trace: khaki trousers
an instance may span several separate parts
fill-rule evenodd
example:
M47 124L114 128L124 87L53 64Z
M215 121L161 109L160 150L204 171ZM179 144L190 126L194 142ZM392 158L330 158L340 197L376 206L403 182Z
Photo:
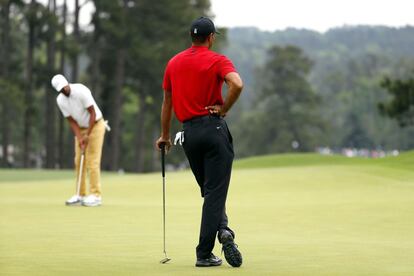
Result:
M80 188L80 196L86 196L86 171L89 175L90 189L90 194L94 194L97 196L101 196L100 168L101 162L102 150L104 139L105 129L104 120L100 119L94 126L89 136L89 141L87 146L85 150L85 155L81 181ZM80 159L81 155L81 151L78 140L75 136L75 167L77 175L79 175ZM87 133L87 129L81 128L81 133L82 135Z

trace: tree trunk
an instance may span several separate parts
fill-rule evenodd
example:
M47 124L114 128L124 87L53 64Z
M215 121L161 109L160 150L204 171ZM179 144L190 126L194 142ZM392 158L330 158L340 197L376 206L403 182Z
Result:
M10 29L10 25L9 21L11 1L7 1L2 9L3 29L1 40L2 42L1 49L2 47L1 56L2 62L0 71L1 73L0 77L5 81L6 85L4 93L8 93L9 69L9 45L10 39L9 35ZM3 160L3 164L6 168L9 164L8 163L9 156L8 149L10 138L10 122L11 118L9 118L9 108L7 103L3 100L2 111L2 126L1 130L2 132L2 146Z
M80 42L79 21L79 17L80 9L79 0L75 0L74 18L73 27L73 34L76 47L79 47ZM78 80L78 50L76 49L75 53L72 55L71 60L72 70L71 75L71 79L67 81L72 83L76 83ZM74 135L73 133L70 129L68 132L68 141L67 152L69 153L73 153L74 151ZM66 162L68 168L72 168L74 165L73 158L68 158L67 157Z
M149 169L149 171L154 171L159 168L160 168L160 161L159 154L157 150L153 150L152 152L151 165ZM155 140L159 138L159 128L157 127L153 127L152 134L152 141L157 141Z
M73 34L76 47L79 47L80 40L79 25L79 17L80 9L79 0L75 0L75 16L73 28ZM72 71L71 82L75 83L76 82L78 81L78 53L76 50L76 52L72 57Z
M136 160L135 169L136 172L143 172L144 170L145 145L144 144L145 132L144 127L145 129L145 118L146 112L145 95L142 95L141 99L139 101L139 110L137 114L137 122L136 126L137 126L136 132L135 147L136 158L134 159Z
M31 119L33 115L33 54L35 46L35 23L33 17L33 9L35 8L36 2L35 0L31 0L29 9L30 11L30 15L28 19L28 42L27 49L26 72L26 84L25 103L24 126L24 135L23 166L26 168L30 167L31 139L31 135L32 123Z
M126 53L125 49L121 48L117 50L117 55L115 77L115 87L113 103L112 124L110 152L110 160L111 158L110 169L113 170L118 170L119 168L120 151L121 139L121 123L122 101L122 90L124 81L125 57Z
M65 138L64 140L65 134L65 121L64 117L59 114L59 119L58 142L58 158L59 168L61 168L65 167L65 163L64 159L65 155ZM66 27L67 7L66 0L64 0L63 7L63 12L62 16L63 20L62 25L62 37L60 53L60 71L64 76L65 74L65 55L66 31Z
M93 24L94 22L94 29L92 47L93 47L92 54L92 64L91 89L96 101L100 104L101 96L101 91L100 70L100 66L99 68L101 57L100 39L101 35L100 17L100 1L95 1L95 14Z
M46 168L54 168L56 164L56 141L55 136L56 126L55 128L56 120L56 114L55 99L56 93L53 93L52 89L49 83L47 83L45 89L45 106L46 104L45 113L46 122L45 129L45 134L46 162ZM47 45L47 65L51 76L55 71L55 27L53 23L49 23L50 32L50 36ZM56 15L56 0L49 0L49 11L54 15Z
M8 149L10 134L10 129L8 121L7 123L8 117L8 110L7 105L4 105L2 109L3 112L2 117L3 118L2 123L2 129L1 127L2 133L2 147L3 163L3 167L7 167L9 166L8 161L9 158L8 153Z

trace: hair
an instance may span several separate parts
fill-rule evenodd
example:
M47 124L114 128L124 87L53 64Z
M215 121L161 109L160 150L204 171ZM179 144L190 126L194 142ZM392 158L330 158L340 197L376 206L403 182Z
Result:
M202 35L194 34L192 32L191 36L192 42L198 44L202 44L206 42L210 34L206 35Z

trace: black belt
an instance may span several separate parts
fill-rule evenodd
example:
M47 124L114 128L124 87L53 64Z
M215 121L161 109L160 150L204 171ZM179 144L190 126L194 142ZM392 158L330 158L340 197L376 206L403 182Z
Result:
M183 126L186 126L203 122L208 121L214 120L218 120L222 118L218 115L203 115L205 116L200 116L194 117L190 119L183 122Z

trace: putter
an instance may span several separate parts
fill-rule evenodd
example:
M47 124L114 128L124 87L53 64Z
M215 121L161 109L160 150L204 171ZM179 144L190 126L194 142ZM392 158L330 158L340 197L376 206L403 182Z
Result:
M166 147L165 143L161 143L160 145L161 149L161 164L162 168L163 188L163 250L165 257L165 258L160 261L161 264L165 264L171 260L171 259L167 257L166 248L166 226L165 228L166 215L165 208L166 210L165 197L165 145Z
M82 177L83 167L84 163L84 159L85 153L83 149L81 152L81 154L79 170L77 185L76 194L78 197L80 194L80 185Z

